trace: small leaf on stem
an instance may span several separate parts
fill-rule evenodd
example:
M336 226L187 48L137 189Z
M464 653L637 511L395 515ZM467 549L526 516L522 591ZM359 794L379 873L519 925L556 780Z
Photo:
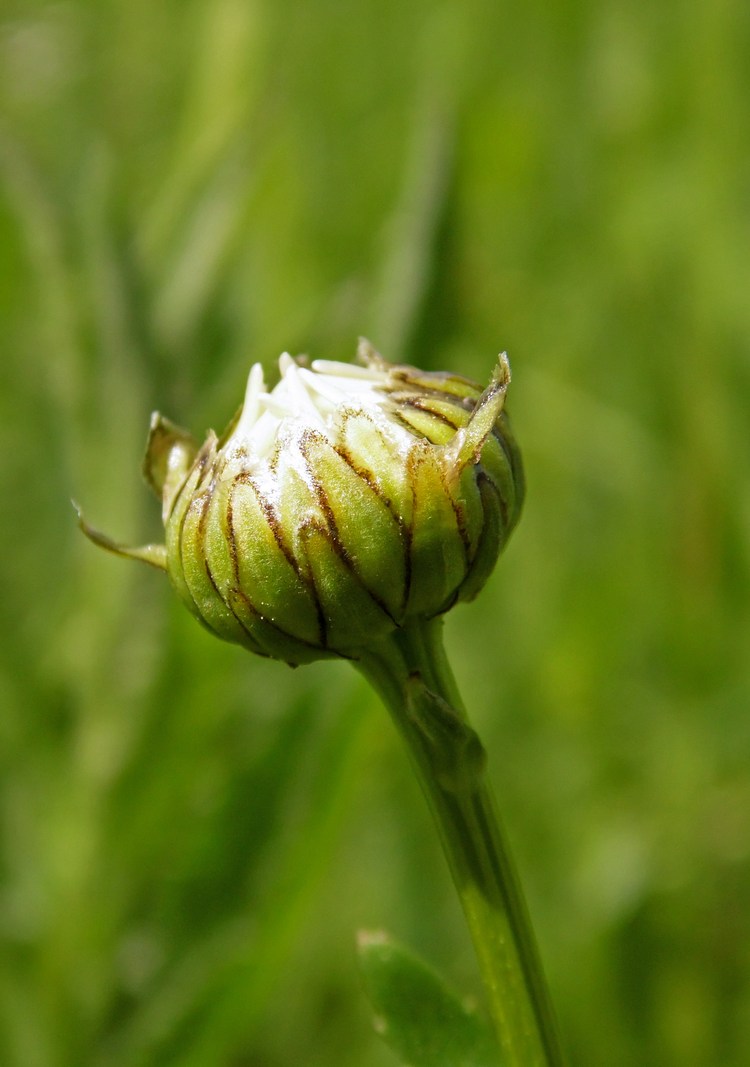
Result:
M450 989L432 969L384 933L363 931L358 936L358 955L367 993L375 1013L374 1028L407 1067L501 1067L500 1054L491 1028L475 1010Z

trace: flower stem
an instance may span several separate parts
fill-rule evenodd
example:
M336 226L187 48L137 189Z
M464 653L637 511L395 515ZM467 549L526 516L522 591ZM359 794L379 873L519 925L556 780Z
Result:
M435 821L475 946L505 1067L562 1067L563 1062L552 1009L523 896L498 819L492 794L485 775L485 752L478 737L468 722L442 644L442 620L421 621L398 631L363 655L356 665L382 698L402 736Z

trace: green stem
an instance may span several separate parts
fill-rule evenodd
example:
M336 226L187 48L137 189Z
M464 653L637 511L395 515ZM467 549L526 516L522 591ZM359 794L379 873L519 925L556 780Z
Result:
M505 1067L562 1067L563 1062L550 1001L523 896L497 816L494 801L484 773L485 755L480 740L468 723L442 644L442 622L434 619L398 631L363 656L356 665L384 700L404 741L435 821L475 946Z

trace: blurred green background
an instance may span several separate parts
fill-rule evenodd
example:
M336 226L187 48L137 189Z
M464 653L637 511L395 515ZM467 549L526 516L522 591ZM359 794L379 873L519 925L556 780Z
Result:
M386 715L345 663L290 670L213 641L188 617L158 573L100 554L78 534L68 498L76 496L94 525L135 543L159 535L158 507L139 479L140 454L153 407L195 430L221 429L239 402L250 361L271 364L282 349L347 360L364 333L389 357L486 380L501 347L514 361L511 410L529 474L526 516L481 598L449 615L446 640L467 702L491 753L491 769L529 897L572 1065L745 1066L750 1060L750 757L748 401L750 397L750 8L740 0L633 5L621 0L534 3L259 0L76 0L48 4L5 0L0 15L0 435L2 574L0 605L0 1059L4 1067L280 1067L284 1065L387 1067L395 1061L373 1032L353 953L356 929L385 927L427 957L467 993L481 993L473 956L426 811Z

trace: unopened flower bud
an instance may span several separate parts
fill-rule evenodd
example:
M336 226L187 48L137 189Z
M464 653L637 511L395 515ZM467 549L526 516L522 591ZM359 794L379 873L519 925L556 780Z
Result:
M220 439L212 433L199 449L189 434L155 414L144 466L146 478L161 498L167 545L131 549L114 543L82 522L85 532L104 547L163 567L192 613L218 636L295 665L333 654L352 657L396 628L443 613L458 600L470 600L483 585L518 518L523 496L522 463L503 408L511 372L503 354L485 391L463 377L389 364L363 341L357 365L314 360L309 368L285 354L279 360L280 382L268 393L260 364L251 369L243 407Z

